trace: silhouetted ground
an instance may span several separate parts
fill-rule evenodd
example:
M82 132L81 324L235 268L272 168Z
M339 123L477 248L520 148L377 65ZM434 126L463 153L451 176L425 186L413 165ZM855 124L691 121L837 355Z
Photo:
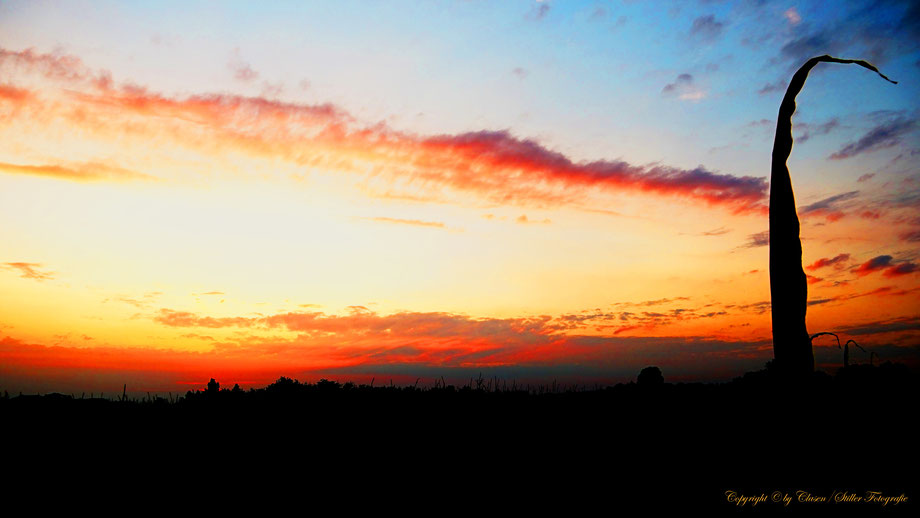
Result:
M745 495L803 490L824 497L842 489L859 494L875 489L887 496L908 495L909 503L883 507L885 512L907 510L917 496L913 473L917 465L916 410L917 379L904 365L884 364L877 367L854 365L833 376L817 373L810 382L789 386L764 369L722 384L668 384L649 371L640 382L594 390L552 392L478 386L426 388L358 385L325 381L307 385L284 377L266 388L249 390L208 388L171 401L163 398L125 401L74 398L58 394L0 398L0 413L7 453L17 453L24 461L6 468L7 477L66 477L69 469L109 486L144 479L152 473L166 473L157 481L193 480L205 487L271 491L283 495L333 499L344 504L423 511L469 506L491 514L529 509L612 510L625 506L694 508L704 505L734 510L724 493L733 490ZM880 505L851 506L847 508L879 511ZM778 504L761 504L754 511L776 509ZM244 494L231 491L221 498L238 498Z

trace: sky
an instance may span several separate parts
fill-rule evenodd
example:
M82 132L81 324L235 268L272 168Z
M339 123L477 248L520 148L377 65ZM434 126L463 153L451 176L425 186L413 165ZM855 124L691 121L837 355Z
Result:
M530 383L600 384L631 381L644 366L659 365L667 381L723 381L760 368L772 357L767 222L770 160L777 111L790 76L809 57L825 54L872 61L896 86L859 67L824 63L815 68L798 100L790 169L802 226L803 264L808 275L808 331L831 331L862 346L850 359L920 363L920 5L907 1L828 2L716 1L345 1L335 2L210 2L0 1L0 390L15 392L147 391L163 393L202 387L211 376L226 385L263 386L283 375L303 380L461 382L480 375ZM815 339L817 368L833 372L843 356L832 336Z

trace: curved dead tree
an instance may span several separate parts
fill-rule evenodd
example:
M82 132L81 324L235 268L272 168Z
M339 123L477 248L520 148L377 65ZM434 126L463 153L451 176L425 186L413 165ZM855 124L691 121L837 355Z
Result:
M867 351L861 347L856 341L850 339L845 343L844 348L844 368L849 367L849 350L848 348L850 343L851 343L865 353ZM872 356L870 353L870 366L872 363Z
M807 285L802 265L802 251L800 237L800 228L789 171L786 162L793 148L792 117L796 108L795 99L803 87L809 72L820 62L856 64L878 73L884 79L896 84L880 72L877 68L866 61L835 58L827 55L812 58L805 62L793 76L779 109L772 158L769 213L770 275L772 311L772 324L775 364L783 375L794 378L804 378L814 372L814 357L810 338L806 329Z

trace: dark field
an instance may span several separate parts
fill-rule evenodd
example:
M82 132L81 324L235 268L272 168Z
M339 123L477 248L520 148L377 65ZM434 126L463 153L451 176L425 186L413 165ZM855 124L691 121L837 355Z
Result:
M497 381L475 380L468 385L427 388L341 384L329 380L306 385L284 377L266 388L247 391L214 387L172 399L93 399L58 395L8 397L0 400L0 415L13 462L7 464L6 474L24 473L29 481L47 475L47 468L94 480L124 479L153 484L152 473L172 473L162 480L191 477L210 487L245 480L249 488L322 499L341 494L374 494L379 506L422 506L424 502L508 510L538 509L546 506L573 511L626 506L684 508L715 506L734 512L737 506L727 501L726 490L748 495L803 491L826 497L840 490L860 495L875 490L887 497L905 494L910 500L897 504L791 502L793 508L833 505L837 509L901 512L914 507L917 454L915 416L918 378L906 367L889 363L880 366L854 365L831 376L818 372L809 383L784 383L765 369L723 384L673 384L645 381L592 390L513 389ZM782 504L760 503L754 511L778 509Z

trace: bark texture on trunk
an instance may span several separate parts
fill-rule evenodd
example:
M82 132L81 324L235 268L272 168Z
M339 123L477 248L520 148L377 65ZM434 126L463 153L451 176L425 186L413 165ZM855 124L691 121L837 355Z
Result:
M805 62L793 76L779 109L772 158L769 211L769 250L773 340L775 365L783 375L793 378L806 378L814 372L814 358L811 341L806 328L807 284L802 264L802 250L800 236L800 226L789 172L786 162L793 148L792 117L796 109L795 99L803 87L809 72L820 62L828 62L860 65L877 73L883 78L896 84L878 71L876 67L862 60L840 59L825 55L812 58Z

